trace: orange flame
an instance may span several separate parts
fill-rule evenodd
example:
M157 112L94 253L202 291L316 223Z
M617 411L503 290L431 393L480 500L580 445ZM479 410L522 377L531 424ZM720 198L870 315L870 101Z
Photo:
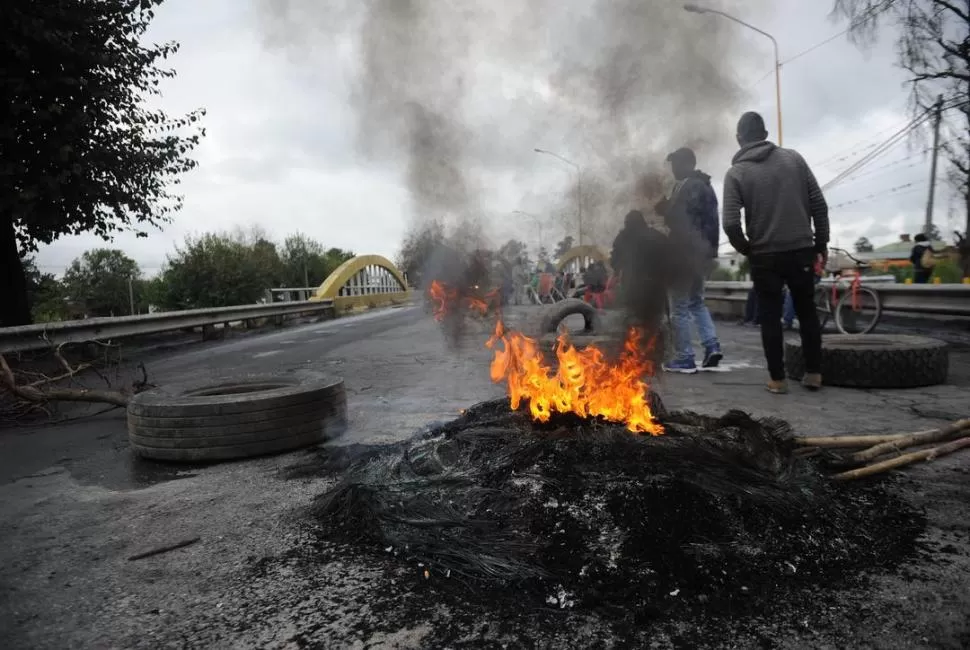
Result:
M482 316L487 315L491 304L498 299L498 289L489 291L481 298L474 296L461 296L457 290L448 286L437 280L433 280L428 289L429 296L436 304L433 310L433 315L436 321L440 322L457 307L462 305L470 311L475 312Z
M495 353L490 367L491 380L496 383L506 382L511 408L517 411L525 400L533 419L547 423L553 413L572 413L582 417L601 417L609 421L624 423L631 432L663 435L663 427L654 417L648 402L649 388L644 378L655 374L651 356L655 340L649 340L645 350L641 349L641 332L634 328L629 331L623 350L616 364L609 362L602 351L594 345L579 350L573 346L564 332L558 337L555 351L559 367L555 371L547 364L537 341L513 330L508 330L499 317L493 334L485 345ZM434 312L435 319L440 322L459 305L482 315L488 314L489 305L498 298L497 291L491 291L482 298L459 295L458 291L436 280L429 286L429 297L437 303Z
M582 417L601 417L609 421L625 423L630 431L658 435L663 433L663 426L654 419L648 401L649 388L643 378L654 374L653 362L648 359L654 344L651 340L645 353L640 349L641 334L636 328L630 330L617 364L611 364L600 349L593 344L581 350L574 347L564 332L558 338L555 351L560 366L555 372L546 364L536 341L518 332L506 330L500 320L486 346L495 351L490 371L492 381L498 383L504 380L508 387L511 409L519 409L522 400L527 400L532 417L539 422L547 422L553 413L573 413ZM495 347L501 341L502 349Z

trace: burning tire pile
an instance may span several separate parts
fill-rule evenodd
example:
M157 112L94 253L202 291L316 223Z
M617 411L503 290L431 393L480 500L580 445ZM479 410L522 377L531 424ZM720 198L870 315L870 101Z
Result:
M756 611L806 587L825 586L865 570L892 565L910 553L924 523L919 515L880 486L846 487L830 482L811 462L793 456L787 425L775 420L756 421L738 411L716 419L688 413L666 415L664 436L637 436L619 424L558 414L541 424L501 400L475 406L457 420L428 430L409 441L358 459L339 484L317 499L315 513L323 537L418 568L416 582L431 581L468 595L486 595L490 603L507 599L521 603L524 592L539 606L645 619L677 618L695 613Z

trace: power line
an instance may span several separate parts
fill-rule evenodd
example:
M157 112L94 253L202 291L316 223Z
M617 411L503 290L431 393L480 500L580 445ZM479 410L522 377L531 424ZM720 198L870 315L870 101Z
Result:
M874 15L880 12L892 4L894 0L886 0L882 5L878 5L865 12L861 17L850 23L848 27L837 33L807 48L784 60L778 62L779 67L783 66L796 60L826 45L843 36L856 27L866 22ZM751 86L757 85L773 74L776 70L772 69L763 76Z
M898 196L921 190L921 186L927 183L924 181L913 181L908 183L875 192L868 195L845 201L829 206L830 209L835 209L864 202L874 199L882 199L890 197L894 198Z
M842 172L823 186L823 190L830 188L847 178L902 142L906 135L914 130L935 112L936 106L927 109L915 118L906 126L898 131L871 152ZM966 104L966 100L952 100L944 103L940 111L949 110Z

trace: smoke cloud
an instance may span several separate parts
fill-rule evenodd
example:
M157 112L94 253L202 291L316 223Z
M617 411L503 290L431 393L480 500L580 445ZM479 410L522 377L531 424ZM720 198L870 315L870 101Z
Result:
M356 115L358 150L372 160L399 164L412 202L401 211L418 223L436 219L453 232L471 221L488 237L492 224L512 222L508 214L527 199L530 211L558 215L561 235L577 233L577 180L581 183L584 240L608 247L630 208L649 214L664 190L664 158L669 151L685 145L695 148L702 169L731 152L734 122L744 107L735 71L746 66L751 46L741 42L743 30L727 20L685 12L680 3L667 0L460 0L357 0L353 2L305 0L258 0L260 22L270 47L286 47L303 66L343 64L351 84L348 99ZM706 4L744 17L769 5L764 1L725 1ZM536 147L551 150L581 166L581 180L570 166L532 151ZM521 239L533 229L523 225Z

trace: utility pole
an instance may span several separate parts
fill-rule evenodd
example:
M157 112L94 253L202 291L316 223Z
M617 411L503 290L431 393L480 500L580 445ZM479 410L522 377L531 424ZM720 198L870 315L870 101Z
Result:
M942 115L943 101L942 95L940 94L934 108L934 129L931 164L929 187L926 209L925 221L923 231L925 235L932 230L936 179L939 150L939 144Z
M308 270L308 263L306 254L305 253L303 262L304 278L304 288L307 289L309 288ZM305 290L304 292L304 299L307 300L309 299L309 292Z
M130 275L128 278L128 287L130 310L130 315L135 315L134 301L133 290L133 280Z

